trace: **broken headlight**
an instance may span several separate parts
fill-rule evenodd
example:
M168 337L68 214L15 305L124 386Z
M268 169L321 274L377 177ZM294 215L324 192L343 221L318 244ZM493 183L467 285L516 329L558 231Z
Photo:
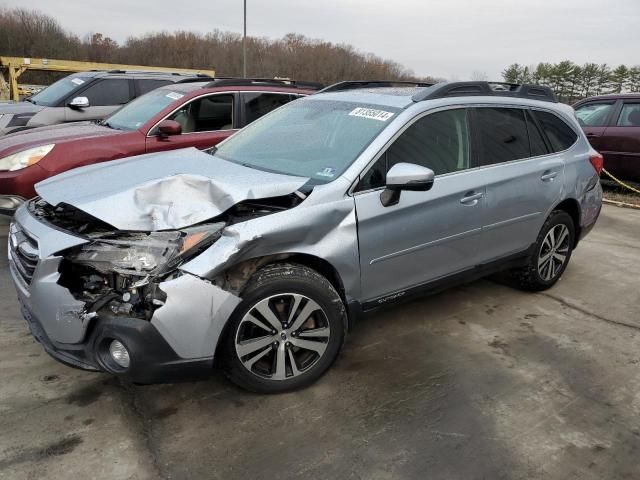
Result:
M115 233L94 238L92 242L82 246L78 252L69 259L75 263L87 265L103 273L115 272L126 275L144 276L162 273L169 270L202 249L207 246L219 236L220 230L224 227L225 223L216 223L208 225L177 231L141 233L134 232L128 233Z

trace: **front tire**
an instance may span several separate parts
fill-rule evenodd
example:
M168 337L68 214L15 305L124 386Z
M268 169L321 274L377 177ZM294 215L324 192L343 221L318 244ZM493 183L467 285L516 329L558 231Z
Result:
M541 291L551 288L561 277L569 262L575 242L575 228L573 220L569 214L560 210L554 210L549 216L542 227L535 244L534 251L525 267L512 270L511 274L518 288L528 291Z
M227 376L237 385L248 390L261 393L275 393L293 390L305 387L316 381L334 362L342 346L346 333L346 315L342 300L330 282L317 272L305 266L294 264L274 264L261 269L249 282L241 295L243 299L230 318L223 342Z

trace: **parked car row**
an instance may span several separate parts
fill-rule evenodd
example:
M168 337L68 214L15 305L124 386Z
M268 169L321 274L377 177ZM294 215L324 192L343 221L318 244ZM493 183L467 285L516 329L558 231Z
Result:
M27 323L45 350L60 362L82 369L106 372L141 383L171 380L222 366L231 380L246 389L269 393L301 388L317 380L336 360L348 331L364 313L404 299L498 271L507 271L517 286L530 292L550 288L559 280L580 240L592 229L600 213L602 194L599 178L603 158L591 147L571 107L559 104L548 87L458 81L433 85L390 85L383 82L344 82L314 94L300 85L233 81L166 85L139 98L99 124L65 125L11 135L0 141L4 185L19 185L20 171L36 180L67 170L35 185L36 198L21 203L9 231L9 267ZM24 199L34 194L25 180Z
M0 214L11 215L20 204L35 195L34 185L41 180L76 167L141 154L186 147L207 148L215 145L239 129L272 110L297 98L313 93L312 84L302 84L280 81L225 79L202 81L198 77L179 80L154 90L132 101L101 122L76 122L38 128L32 128L0 138ZM134 82L160 82L169 83L167 79L141 79ZM108 82L118 82L122 80L109 77ZM68 92L67 97L76 94Z
M603 155L605 168L619 179L640 183L640 93L638 94L625 94L607 95L588 98L577 103L574 106L578 120L593 147Z

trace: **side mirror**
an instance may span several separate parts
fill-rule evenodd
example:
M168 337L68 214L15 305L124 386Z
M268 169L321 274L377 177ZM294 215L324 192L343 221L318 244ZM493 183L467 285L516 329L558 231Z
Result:
M68 105L70 107L74 109L81 109L89 107L90 105L89 101L87 97L74 97Z
M381 194L380 198L382 205L386 207L397 204L400 198L400 194L402 190L417 191L429 191L433 186L435 174L433 170L419 165L408 163L397 163L388 171L386 179L386 188Z
M182 129L181 124L176 121L172 120L163 120L158 126L159 138L166 138L170 136L176 135L180 135L182 133Z

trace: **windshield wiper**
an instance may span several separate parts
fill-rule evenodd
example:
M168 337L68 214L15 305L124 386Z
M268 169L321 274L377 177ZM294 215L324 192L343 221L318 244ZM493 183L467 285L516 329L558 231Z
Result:
M24 100L31 103L35 105L37 105L37 103L30 97L26 98Z

